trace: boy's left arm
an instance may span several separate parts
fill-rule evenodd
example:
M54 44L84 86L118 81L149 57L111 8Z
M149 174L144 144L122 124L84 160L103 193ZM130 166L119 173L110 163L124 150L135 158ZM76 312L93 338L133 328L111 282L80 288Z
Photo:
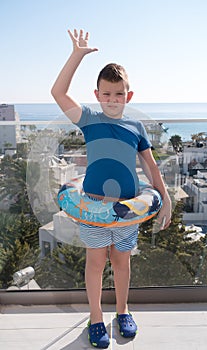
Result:
M152 152L150 148L138 153L139 160L145 174L149 180L149 181L152 185L161 195L163 203L162 207L159 212L157 219L159 225L161 225L161 229L165 229L166 228L170 225L171 221L172 209L171 200L170 198L162 177L160 171L154 158Z

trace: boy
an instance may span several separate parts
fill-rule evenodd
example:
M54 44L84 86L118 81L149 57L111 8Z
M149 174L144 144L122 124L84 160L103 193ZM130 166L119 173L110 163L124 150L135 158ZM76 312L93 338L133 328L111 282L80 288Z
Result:
M73 44L73 51L58 77L51 91L53 96L60 107L73 123L79 126L83 132L86 141L88 162L83 188L86 194L95 200L117 198L131 198L137 196L139 184L136 172L136 158L137 150L142 167L152 186L160 192L163 200L163 205L158 216L158 221L164 230L170 225L171 215L171 202L159 170L151 152L151 146L142 122L131 120L123 115L124 107L132 98L133 92L129 90L128 77L123 67L116 64L110 64L103 68L99 75L95 95L102 108L102 112L94 112L89 108L82 106L72 98L68 92L74 74L85 55L97 51L97 49L88 47L88 32L84 35L83 30L73 32L68 31ZM116 295L116 304L117 320L122 337L134 337L137 332L137 326L128 310L127 304L130 276L130 258L131 250L137 245L138 225L132 225L128 227L116 227L112 229L85 225L81 223L80 228L81 238L86 245L86 265L85 274L86 286L90 309L90 320L88 325L89 339L92 345L99 348L107 348L109 344L109 338L103 320L101 305L102 275L106 262L109 249L110 259L113 269Z

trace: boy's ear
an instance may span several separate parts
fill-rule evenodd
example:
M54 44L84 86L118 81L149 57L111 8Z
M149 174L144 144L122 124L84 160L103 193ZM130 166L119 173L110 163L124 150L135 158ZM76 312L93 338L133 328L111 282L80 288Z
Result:
M98 101L99 101L99 91L96 89L95 88L94 93L95 95Z
M130 101L133 96L133 91L128 91L127 97L127 101L126 102L128 103Z

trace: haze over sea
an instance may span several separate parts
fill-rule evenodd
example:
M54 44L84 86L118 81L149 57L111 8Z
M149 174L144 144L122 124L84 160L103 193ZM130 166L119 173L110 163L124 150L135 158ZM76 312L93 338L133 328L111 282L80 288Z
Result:
M156 122L158 120L163 120L164 126L169 129L167 131L169 138L176 134L181 136L182 140L185 141L191 140L191 135L201 132L207 132L207 103L130 103L129 107L132 109L138 110L146 114L151 119ZM50 122L61 117L63 113L55 103L47 104L15 104L15 110L18 114L21 121L46 121ZM189 119L192 120L204 119L204 121L194 122L187 122ZM172 119L172 123L168 122ZM182 122L179 120L185 120Z

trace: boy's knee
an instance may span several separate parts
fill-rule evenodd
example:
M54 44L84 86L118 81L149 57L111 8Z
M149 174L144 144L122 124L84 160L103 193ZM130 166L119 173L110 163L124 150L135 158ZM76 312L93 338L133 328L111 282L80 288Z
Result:
M124 252L122 251L118 251L114 246L113 248L110 255L110 260L113 267L113 268L117 268L122 269L128 268L129 265L131 252L129 251Z
M86 267L90 268L91 270L96 271L104 270L106 264L107 258L107 254L98 254L97 255L95 251L93 252L88 254L87 255L86 263ZM92 254L94 253L96 254Z
M106 260L102 260L104 261L97 261L99 262L95 261L93 261L95 262L91 261L86 264L86 268L87 268L92 272L96 273L97 272L103 272L104 269L106 264Z

